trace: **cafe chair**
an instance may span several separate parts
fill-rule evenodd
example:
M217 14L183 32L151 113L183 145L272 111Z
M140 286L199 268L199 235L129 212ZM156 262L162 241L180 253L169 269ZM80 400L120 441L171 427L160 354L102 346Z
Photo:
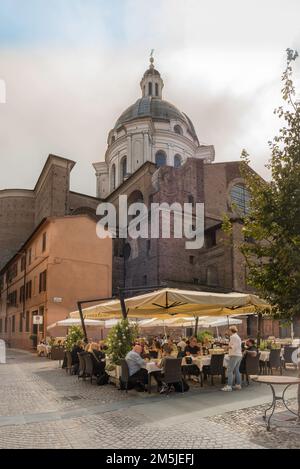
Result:
M221 380L222 384L225 384L225 377L224 358L224 354L212 354L211 359L210 365L204 366L203 365L203 369L204 379L207 379L207 376L211 376L211 385L215 384L214 383L213 378L215 376L221 376Z
M180 358L166 358L164 366L164 375L162 379L163 383L167 385L169 385L167 393L167 396L170 390L170 386L174 383L180 383L181 385L182 393L184 393L184 388L182 372L181 365L182 359Z
M284 346L283 358L284 362L284 367L286 370L286 364L293 364L297 369L297 365L293 363L292 356L292 355L297 348L297 347L288 346Z
M249 353L247 353L245 361L245 372L247 385L251 384L250 383L249 378L252 375L259 375L260 371L260 352L259 354L258 352L256 356L253 356ZM243 373L243 377L244 379L244 375Z
M72 355L70 351L66 351L66 364L65 369L67 374L68 372L73 375L74 366L73 368L72 359Z
M270 352L269 360L267 362L267 367L268 371L272 376L273 372L273 369L280 370L280 375L282 375L282 369L281 350L279 349L272 349Z
M84 355L87 353L85 352L81 352L77 354L79 359L78 379L79 380L81 378L85 379L85 364Z
M92 358L90 353L86 353L83 355L83 359L85 363L85 379L86 377L90 378L90 381L92 385L93 378L97 378L94 371L94 367Z

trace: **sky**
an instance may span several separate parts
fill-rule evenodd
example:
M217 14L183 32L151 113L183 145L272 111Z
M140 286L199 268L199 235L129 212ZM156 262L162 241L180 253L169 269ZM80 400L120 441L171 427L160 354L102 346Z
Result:
M49 153L69 158L77 162L72 172L71 189L95 196L96 180L92 163L104 160L108 133L121 113L141 96L139 82L149 63L150 50L154 49L155 65L164 80L164 98L174 104L193 120L200 142L215 145L216 162L238 160L242 149L246 148L250 155L252 167L265 177L269 176L265 166L269 156L268 141L274 137L280 123L273 113L274 108L281 104L280 81L285 64L285 51L287 47L300 50L300 0L184 0L21 0L0 0L0 95L4 82L6 89L6 104L0 103L0 188L33 188ZM296 64L296 78L300 77L300 64Z

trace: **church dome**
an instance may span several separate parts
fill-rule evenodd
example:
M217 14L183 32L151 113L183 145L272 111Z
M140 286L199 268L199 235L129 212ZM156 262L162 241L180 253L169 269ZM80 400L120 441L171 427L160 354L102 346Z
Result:
M157 97L149 96L144 96L138 100L123 112L117 121L114 128L116 130L126 123L139 118L150 117L154 120L163 120L168 121L173 120L177 120L183 123L194 140L198 141L194 126L189 118L172 104Z

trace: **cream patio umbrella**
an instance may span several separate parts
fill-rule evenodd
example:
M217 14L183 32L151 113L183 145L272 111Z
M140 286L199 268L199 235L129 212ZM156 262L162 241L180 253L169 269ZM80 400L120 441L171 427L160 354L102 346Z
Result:
M66 327L77 326L75 325L81 326L81 322L80 318L66 318L68 319L61 320L54 323L48 326L47 329L48 330L58 327ZM85 321L85 325L91 327L103 327L105 326L105 322L100 320L86 319Z
M148 293L129 298L124 300L127 316L129 318L154 318L169 319L173 317L200 316L226 316L248 314L254 314L257 309L270 309L271 307L263 300L257 296L252 294L234 293L215 293L165 288ZM122 308L119 300L111 300L83 309L83 317L91 319L122 318ZM79 311L75 311L69 315L74 318L79 318Z

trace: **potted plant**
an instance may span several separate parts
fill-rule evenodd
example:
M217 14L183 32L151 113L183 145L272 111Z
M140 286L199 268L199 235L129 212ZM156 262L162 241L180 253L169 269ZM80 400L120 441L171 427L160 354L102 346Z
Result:
M84 335L81 327L79 326L71 326L68 331L65 342L64 343L65 349L68 351L72 351L73 347L77 342L78 340L82 340L84 337Z
M107 357L108 359L106 369L107 373L113 378L118 381L121 374L121 360L125 358L127 354L131 349L134 342L138 336L138 328L136 324L130 324L127 318L126 320L123 319L115 326L111 328L107 338Z

